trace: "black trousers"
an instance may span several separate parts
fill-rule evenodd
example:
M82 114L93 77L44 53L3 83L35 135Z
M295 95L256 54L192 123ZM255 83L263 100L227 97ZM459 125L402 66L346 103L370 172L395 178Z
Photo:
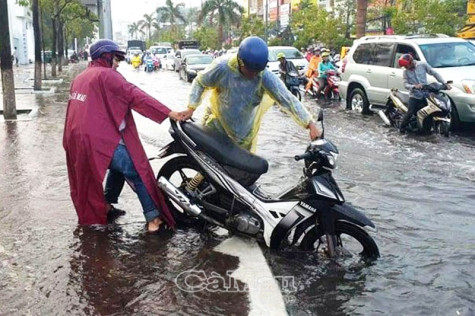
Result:
M427 102L425 98L421 99L410 97L409 99L408 110L401 121L400 128L401 131L405 130L412 116L412 115L416 114L419 110L425 106Z

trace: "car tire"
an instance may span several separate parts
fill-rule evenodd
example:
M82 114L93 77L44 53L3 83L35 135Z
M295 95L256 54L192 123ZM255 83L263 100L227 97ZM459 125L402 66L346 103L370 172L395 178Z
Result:
M369 109L369 102L367 98L366 94L363 89L358 87L351 90L350 96L347 103L347 109L363 114L369 114L370 110Z
M455 131L460 128L461 123L460 120L456 106L451 101L452 105L452 108L450 117L451 117L450 129L451 131Z

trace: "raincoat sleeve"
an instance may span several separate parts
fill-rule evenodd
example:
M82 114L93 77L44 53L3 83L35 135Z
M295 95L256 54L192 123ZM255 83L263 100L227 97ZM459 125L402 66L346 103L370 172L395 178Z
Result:
M201 104L203 94L206 89L215 87L220 79L224 73L226 64L217 60L216 59L213 63L204 70L198 73L197 77L193 81L189 98L188 108L195 109Z
M426 63L424 63L425 68L427 73L431 75L436 78L439 83L445 84L445 82L441 75L430 66Z
M294 120L300 125L306 129L312 120L312 117L302 104L285 86L283 82L275 75L268 70L265 70L263 74L262 80L263 86L265 90L273 100L277 102L281 107L284 111L291 115Z
M114 97L119 99L116 105L123 104L128 105L130 109L132 109L144 116L156 122L160 123L167 118L171 110L160 102L146 93L136 86L128 82L121 74L116 71L110 71L106 83L110 86L110 90Z

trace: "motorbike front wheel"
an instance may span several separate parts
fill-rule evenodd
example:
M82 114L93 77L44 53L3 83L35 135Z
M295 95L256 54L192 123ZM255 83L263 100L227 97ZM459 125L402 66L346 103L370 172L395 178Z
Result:
M186 186L195 176L199 172L196 163L195 163L187 157L182 156L171 159L164 164L158 173L156 180L158 180L162 176L173 184L177 188L186 194ZM166 203L176 222L180 226L196 226L202 224L203 220L199 218L190 216L177 204L170 199L166 198Z
M446 137L449 137L450 133L450 123L446 121L440 121L435 123L435 129L436 133L440 134Z
M375 242L369 234L357 225L347 222L341 221L337 221L335 225L336 244L337 252L340 255L352 257L359 256L364 260L374 260L379 257L379 251ZM327 244L325 233L319 224L315 229L310 230L305 236L301 242L300 247L305 250L310 250L319 251L321 246Z
M298 87L294 87L292 89L291 87L291 92L300 102L301 100L301 94Z

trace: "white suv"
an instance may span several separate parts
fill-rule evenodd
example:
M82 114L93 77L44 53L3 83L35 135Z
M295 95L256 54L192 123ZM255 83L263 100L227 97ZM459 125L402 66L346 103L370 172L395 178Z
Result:
M416 36L368 36L355 41L343 63L341 70L341 76L342 80L339 84L339 91L342 99L346 100L346 107L363 113L369 113L371 109L385 106L391 89L396 88L404 92L408 93L403 84L403 69L398 66L398 60L401 55L408 53L412 54L416 60L421 60L426 62L431 66L447 81L453 81L452 89L446 92L453 104L452 121L456 125L460 122L475 122L475 46L463 39L450 37L443 35L431 35L427 36L420 35ZM432 83L436 79L428 75L428 81Z

